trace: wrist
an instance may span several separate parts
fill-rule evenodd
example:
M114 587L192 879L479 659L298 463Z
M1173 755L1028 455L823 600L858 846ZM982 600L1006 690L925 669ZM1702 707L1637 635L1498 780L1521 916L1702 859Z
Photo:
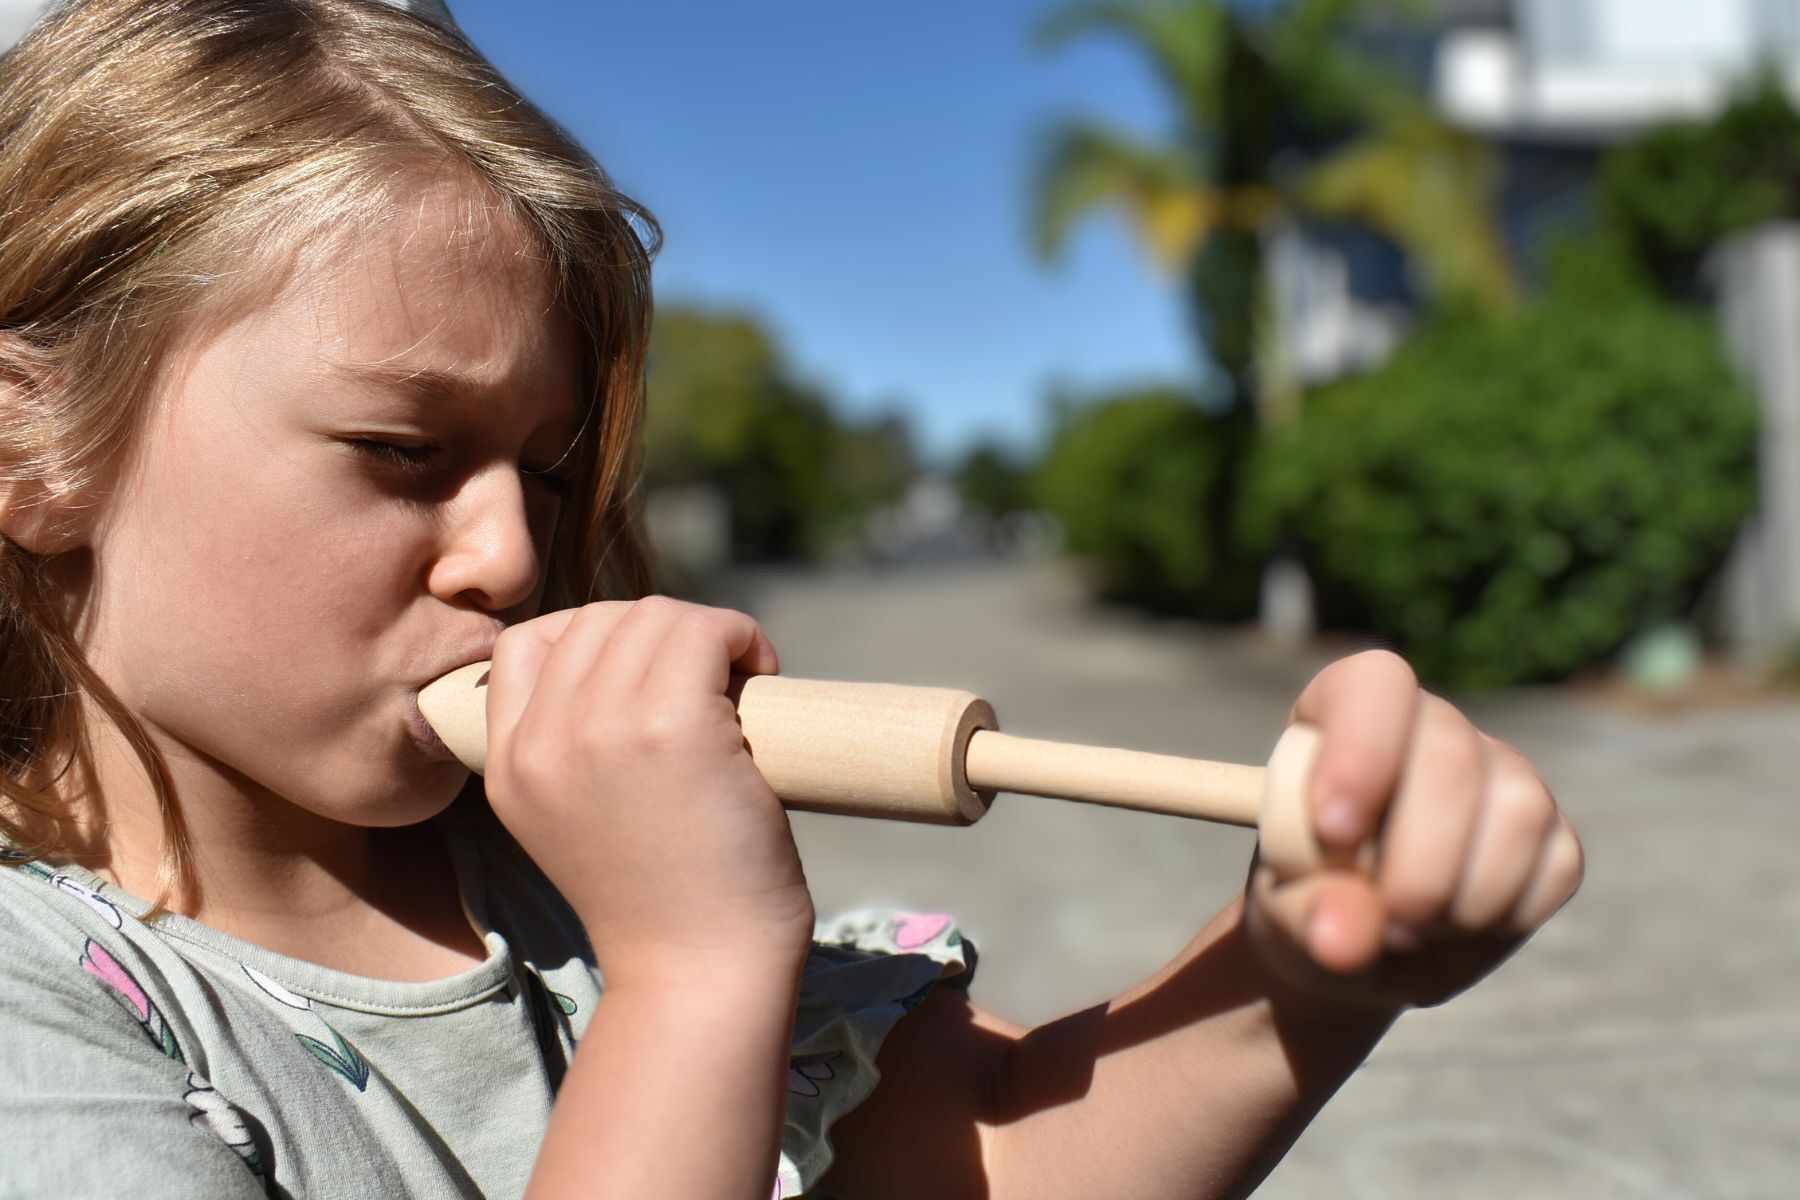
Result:
M650 946L634 946L597 953L597 965L607 993L653 993L666 996L685 995L708 998L797 995L808 948L784 946L727 949Z

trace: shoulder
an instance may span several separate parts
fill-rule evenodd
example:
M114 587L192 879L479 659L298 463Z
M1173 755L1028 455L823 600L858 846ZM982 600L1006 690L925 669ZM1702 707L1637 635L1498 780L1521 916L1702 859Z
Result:
M264 1194L255 1144L232 1131L242 1129L237 1115L190 1064L192 1033L169 1011L153 933L79 880L49 864L11 862L0 867L0 1020L0 1132L10 1148L0 1182L32 1195L109 1195L126 1179L136 1194L245 1199Z
M17 1034L31 1028L61 1027L90 1043L115 1039L134 1048L147 1033L154 1047L175 1058L175 1036L140 980L151 968L142 946L155 936L79 879L41 860L21 863L0 861L0 952L8 966L0 975L0 1007L6 1032Z

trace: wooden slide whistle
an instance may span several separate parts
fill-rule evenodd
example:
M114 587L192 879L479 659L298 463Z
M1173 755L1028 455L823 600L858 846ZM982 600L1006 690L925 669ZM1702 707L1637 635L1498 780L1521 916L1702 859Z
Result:
M775 794L789 809L952 825L972 825L1002 791L1204 819L1259 830L1263 860L1284 875L1305 873L1323 860L1312 829L1306 792L1318 741L1316 728L1298 724L1285 730L1266 768L1015 737L1001 733L991 704L970 693L951 689L758 675L734 677L728 694L736 708L747 750ZM419 708L448 748L472 771L484 771L486 754L486 681L488 662L454 670L420 691Z

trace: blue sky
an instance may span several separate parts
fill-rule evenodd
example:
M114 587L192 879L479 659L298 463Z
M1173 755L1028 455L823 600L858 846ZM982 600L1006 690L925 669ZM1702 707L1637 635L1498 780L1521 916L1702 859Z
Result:
M1059 266L1040 266L1028 240L1028 187L1039 133L1060 114L1082 111L1148 133L1163 130L1169 113L1148 66L1122 44L1101 38L1045 53L1032 45L1029 32L1053 0L915 0L907 5L788 0L662 0L634 5L553 0L449 0L465 31L526 93L575 132L624 188L650 206L668 239L655 271L659 301L748 306L763 316L802 375L820 383L853 414L904 406L929 453L942 458L984 434L1030 446L1044 431L1044 398L1054 381L1077 388L1191 377L1197 369L1176 284L1150 270L1116 217L1094 220L1078 233Z

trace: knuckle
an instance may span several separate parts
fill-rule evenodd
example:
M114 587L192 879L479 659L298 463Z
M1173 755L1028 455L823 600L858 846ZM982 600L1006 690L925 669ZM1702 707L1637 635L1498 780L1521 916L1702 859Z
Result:
M688 724L683 715L665 707L659 706L640 713L631 727L629 741L633 750L645 754L661 755L677 749L683 744Z
M1476 773L1483 768L1485 752L1481 738L1460 712L1446 701L1434 696L1427 696L1421 711L1418 740L1413 753L1419 764L1433 771L1448 774Z
M1512 772L1502 772L1490 787L1487 802L1497 824L1522 835L1532 843L1538 843L1551 834L1557 824L1557 809L1548 792L1534 775L1527 776Z
M1479 735L1490 753L1501 759L1508 761L1527 762L1524 754L1514 745L1502 739L1495 737L1484 732Z
M542 795L552 793L556 786L551 757L542 746L540 737L534 734L531 727L522 724L497 758L490 761L487 776L491 784L497 782L499 791L507 795Z
M616 602L600 601L594 601L582 605L572 619L572 623L579 623L585 626L608 618L615 612Z
M652 594L635 602L634 610L641 615L652 616L664 616L673 614L684 608L692 606L663 594Z
M1580 838L1571 825L1565 820L1560 823L1570 844L1565 877L1566 886L1563 893L1564 900L1575 893L1585 877L1586 859L1586 851Z
M1358 652L1351 660L1389 673L1413 687L1417 685L1416 675L1411 666L1405 658L1394 650L1386 648L1375 648Z
M520 647L530 636L523 625L512 625L504 628L498 633L490 652L490 661L498 662L504 660L509 661L518 651Z

